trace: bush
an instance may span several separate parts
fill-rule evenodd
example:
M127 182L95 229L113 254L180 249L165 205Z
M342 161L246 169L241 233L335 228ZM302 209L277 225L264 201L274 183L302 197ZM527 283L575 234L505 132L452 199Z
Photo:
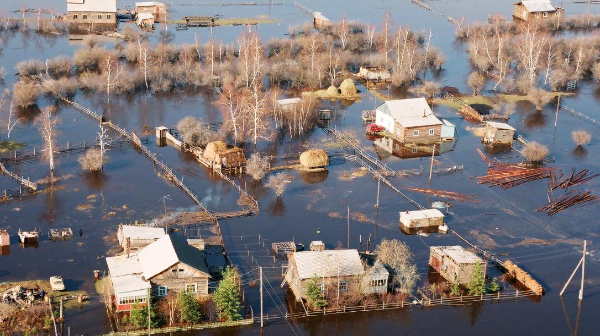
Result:
M545 158L548 155L549 151L547 147L536 142L529 142L525 147L522 152L523 156L528 160L532 162L539 162Z
M478 94L480 90L484 88L485 82L485 77L481 74L478 72L472 72L469 76L467 80L467 84L473 89L473 94L474 96Z
M97 148L92 148L87 150L85 154L79 157L78 160L83 170L90 171L98 171L102 169L104 163L108 160L108 157L105 153L104 157L102 156L101 149Z
M32 106L37 104L37 100L41 92L39 85L31 82L17 82L13 87L13 100L16 106L23 107L27 107Z
M177 125L177 128L184 143L193 146L199 146L204 147L215 138L215 134L197 118L189 116L180 120Z
M54 77L58 78L70 75L72 70L72 61L69 57L65 56L59 56L54 58L47 61L47 65L49 73Z
M536 110L541 111L545 105L546 105L552 100L553 96L553 95L543 89L539 88L533 88L529 90L528 95L531 102L535 105L536 109Z
M185 322L196 323L200 321L201 315L200 310L200 306L196 298L193 293L189 292L179 292L178 295L178 304L181 314L181 320Z
M247 161L246 164L246 172L250 175L256 180L260 180L266 176L267 171L269 168L269 161L267 157L263 157L258 153L253 153Z
M281 197L283 194L286 188L287 184L291 183L290 179L288 175L284 173L279 173L269 176L269 177L265 186L272 189L276 194L277 197Z
M571 133L573 140L576 144L578 146L589 144L591 140L591 134L586 131L581 130L577 131L574 131Z
M45 69L45 65L41 61L32 59L33 60L22 61L18 63L15 67L19 73L20 76L33 76L41 74Z
M496 281L494 278L487 288L487 291L491 293L495 293L499 291L500 291L501 287L500 286Z

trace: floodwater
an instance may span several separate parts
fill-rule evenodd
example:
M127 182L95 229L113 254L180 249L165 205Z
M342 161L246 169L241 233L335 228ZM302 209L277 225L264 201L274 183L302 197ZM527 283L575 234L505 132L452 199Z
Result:
M454 203L449 214L449 225L465 238L503 258L512 260L533 275L548 291L541 301L508 301L469 306L362 313L314 318L292 322L272 319L265 325L264 334L358 335L379 334L525 334L566 335L579 319L578 335L595 335L599 326L597 315L600 305L600 256L596 242L600 232L597 221L598 203L570 209L551 217L533 211L546 202L546 181L537 181L507 190L478 185L471 178L485 174L486 167L474 149L483 147L478 138L465 128L471 125L448 108L436 105L434 112L456 124L460 138L455 150L436 157L443 166L464 165L464 172L433 176L432 188L476 195L481 203ZM82 289L92 293L92 300L79 310L68 311L65 322L73 334L97 335L111 331L104 309L93 289L93 269L106 270L104 257L115 244L109 239L119 223L151 220L164 212L162 197L168 194L167 211L188 210L193 204L188 197L154 171L152 163L126 144L112 146L104 174L81 173L76 154L59 158L56 174L73 176L59 183L61 190L16 199L0 204L1 227L12 234L10 254L0 256L0 281L42 279L62 274L69 289ZM272 316L285 314L289 299L281 288L281 262L274 262L267 251L271 242L294 240L308 245L311 240L323 240L329 249L346 243L346 210L350 206L350 247L364 249L366 239L371 235L373 247L383 238L404 240L413 250L422 280L428 279L428 246L464 244L453 235L405 236L398 227L398 213L415 207L382 185L379 211L374 208L378 184L368 175L349 179L358 169L353 163L335 159L325 175L313 176L289 171L294 178L281 201L269 190L245 177L237 181L257 198L262 212L257 216L221 221L226 247L233 262L238 265L248 283L258 278L257 265L263 266L268 285L265 295L265 312ZM462 46L454 42L454 27L447 20L406 1L327 1L307 0L302 3L336 21L342 16L378 26L385 12L390 10L395 24L433 32L433 43L449 58L438 81L467 93L466 79L471 69ZM521 102L509 123L527 139L548 145L555 160L551 165L568 173L573 166L600 172L598 159L600 134L597 127L565 113L558 114L558 128L554 128L555 105L548 105L542 113L535 113L533 105ZM212 93L190 92L182 95L114 99L107 116L126 130L140 132L144 126L174 125L180 118L192 114L212 123L221 121L220 113L212 103ZM176 171L209 209L216 211L237 210L237 191L171 147L156 147L149 135L149 148ZM182 6L180 1L172 3L173 16L219 14L228 17L270 16L282 23L256 26L264 40L285 35L289 26L299 25L311 18L287 0L283 5L255 6ZM79 46L70 44L67 36L49 38L19 33L5 38L6 44L0 56L0 65L7 70L5 87L12 88L14 64L32 57L46 59L62 54L72 55ZM433 8L454 18L464 17L465 22L484 21L490 11L510 16L513 1L456 0L426 2ZM61 107L58 144L72 146L95 139L98 128L92 121L70 107ZM363 133L361 110L373 108L378 102L362 87L362 101L353 104L323 103L340 112L332 124L339 129ZM599 120L600 92L592 80L582 80L574 96L563 97L563 104ZM303 150L305 144L318 144L328 137L316 128L300 140L286 138L257 146L261 151L274 156ZM580 257L582 239L589 240L583 306L577 319L578 274L564 296L566 315L558 294ZM10 139L29 144L23 150L40 149L41 140L31 111L20 111L22 119ZM49 168L42 162L8 165L10 169L34 180L48 176ZM429 157L404 159L389 155L382 160L395 170L429 167ZM22 249L16 241L17 229L42 229L40 247ZM46 239L47 229L63 227L84 230L71 241L51 242ZM201 28L175 32L174 43L193 43L195 32L203 42L210 38L210 29ZM217 27L211 32L215 38L231 44L246 27ZM593 134L592 144L576 151L570 136L571 130L584 129ZM87 96L79 93L75 100L99 112L106 109L103 96ZM395 185L427 188L428 181L425 175L391 180ZM63 0L27 0L27 8L52 5L55 11L65 11ZM259 326L203 332L215 334L259 334ZM256 314L259 310L258 289L247 286L246 293ZM0 9L11 11L19 8L21 0L3 0ZM586 12L585 4L567 3L567 14ZM421 194L409 193L418 203L425 204L438 199ZM600 194L599 178L580 187ZM1 178L0 190L18 188L12 180ZM363 138L360 145L376 154L373 141ZM516 152L488 154L509 160ZM600 12L600 6L591 6L592 12ZM41 108L51 102L40 100Z

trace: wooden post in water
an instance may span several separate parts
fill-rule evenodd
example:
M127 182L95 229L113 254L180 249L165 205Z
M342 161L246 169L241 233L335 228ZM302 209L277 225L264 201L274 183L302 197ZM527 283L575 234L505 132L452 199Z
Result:
M432 153L430 166L429 179L429 187L431 190L431 185L432 175L433 165L435 150L435 143L432 148Z
M380 186L381 178L378 174L377 194L377 199L375 207L378 209L379 208L380 192Z
M585 274L585 258L586 254L587 242L588 241L584 240L583 254L582 259L582 268L581 285L579 293L579 300L582 301L583 295L584 282Z
M262 267L259 267L260 277L259 276L260 282L260 320L261 330L264 326L263 317L263 276Z
M350 210L348 205L347 218L347 248L350 248L350 227L349 222Z

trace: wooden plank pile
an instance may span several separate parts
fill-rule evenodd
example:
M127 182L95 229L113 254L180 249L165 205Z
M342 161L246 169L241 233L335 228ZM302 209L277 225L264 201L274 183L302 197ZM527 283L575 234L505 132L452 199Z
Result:
M534 211L539 212L546 212L550 216L560 212L570 207L592 201L595 201L599 199L599 196L593 195L588 191L582 193L577 191L572 191L568 193L551 201L545 205Z
M553 175L554 169L550 167L528 168L521 166L517 164L505 163L489 159L477 148L478 153L482 157L483 161L487 163L489 167L487 174L476 178L478 184L489 184L490 187L495 186L499 186L504 189L508 189L526 183L540 179L549 178Z
M467 194L463 194L455 192L439 190L431 189L425 189L409 187L401 187L404 189L412 191L424 193L429 194L435 196L449 198L458 201L462 201L479 203L479 201L475 199L477 195Z
M567 189L570 187L582 184L600 175L600 174L590 174L588 169L584 169L576 174L576 170L573 167L572 174L567 178L561 181L562 175L563 177L562 171L560 176L556 177L553 174L549 183L549 190L553 191L557 189Z

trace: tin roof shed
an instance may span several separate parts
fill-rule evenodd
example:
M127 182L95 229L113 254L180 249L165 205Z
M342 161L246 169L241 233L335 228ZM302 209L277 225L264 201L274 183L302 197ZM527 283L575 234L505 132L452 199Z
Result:
M318 277L351 276L364 274L364 269L357 250L353 249L346 250L305 251L292 253L292 254L298 273L299 279L309 279L316 275Z

